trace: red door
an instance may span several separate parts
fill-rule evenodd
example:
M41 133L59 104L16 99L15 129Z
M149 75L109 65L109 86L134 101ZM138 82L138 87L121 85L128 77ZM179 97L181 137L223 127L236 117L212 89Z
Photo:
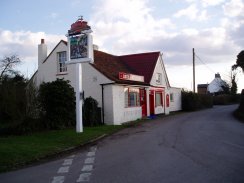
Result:
M154 91L152 90L151 89L149 95L150 109L150 115L154 115L155 113L154 97Z
M147 115L147 111L146 98L146 90L144 89L140 89L140 103L142 110L142 117L145 117Z

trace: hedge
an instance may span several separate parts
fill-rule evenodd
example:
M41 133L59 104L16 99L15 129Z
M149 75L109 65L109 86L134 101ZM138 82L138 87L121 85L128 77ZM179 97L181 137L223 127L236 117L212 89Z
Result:
M182 92L182 110L187 111L193 111L205 108L211 108L213 105L213 97L211 95L199 94L191 92L183 91Z
M240 104L238 108L238 110L237 108L234 112L234 116L240 120L240 121L244 122L244 90L243 88L241 95L241 99Z

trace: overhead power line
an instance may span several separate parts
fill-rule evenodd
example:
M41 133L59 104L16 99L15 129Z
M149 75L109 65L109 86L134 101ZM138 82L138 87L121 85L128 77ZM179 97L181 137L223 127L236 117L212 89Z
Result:
M195 54L195 56L204 66L205 64L205 67L209 69L212 73L216 74L218 72L216 72L210 67L206 64L207 63L203 61L199 56ZM221 74L228 78L231 77L229 76L224 73Z
M195 54L196 58L204 65L206 66L204 67L206 67L212 72L215 74L216 72L205 63L199 56Z

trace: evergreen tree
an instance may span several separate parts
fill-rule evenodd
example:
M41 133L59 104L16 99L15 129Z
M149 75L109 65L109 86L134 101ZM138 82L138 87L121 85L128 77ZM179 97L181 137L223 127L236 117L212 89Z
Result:
M237 86L235 74L232 78L231 83L232 87L231 85L231 94L234 95L237 93Z
M241 68L244 73L244 50L242 50L237 56L236 65L235 63L232 67L232 70L234 70L238 68L239 66Z

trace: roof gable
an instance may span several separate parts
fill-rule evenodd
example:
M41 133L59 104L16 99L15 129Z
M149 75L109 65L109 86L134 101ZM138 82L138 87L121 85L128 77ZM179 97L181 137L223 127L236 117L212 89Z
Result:
M63 40L60 40L60 41L54 48L46 58L43 62L44 64L52 54L61 43L64 43L67 47L67 42Z
M165 66L163 62L162 55L160 54L156 63L154 69L151 79L150 84L154 86L165 86L170 87L170 85L166 71ZM160 73L162 74L161 82L159 83L158 84L156 80L157 78L157 74Z
M145 53L129 55L120 56L120 60L133 70L135 74L144 76L145 81L146 83L150 83L154 70L155 67L159 56L160 52L151 52L149 53Z

